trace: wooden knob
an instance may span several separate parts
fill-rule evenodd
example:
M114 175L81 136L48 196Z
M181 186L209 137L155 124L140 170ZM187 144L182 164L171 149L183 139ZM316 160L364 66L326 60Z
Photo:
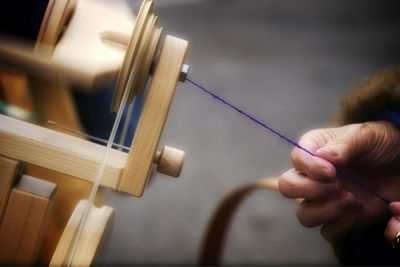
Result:
M155 155L154 162L158 165L156 170L160 173L162 173L170 176L177 177L180 175L183 165L185 157L185 152L171 147L165 146L161 151L157 151Z

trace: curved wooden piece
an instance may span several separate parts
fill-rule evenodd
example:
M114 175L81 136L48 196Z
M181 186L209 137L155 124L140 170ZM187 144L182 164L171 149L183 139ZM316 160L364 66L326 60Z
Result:
M225 242L226 237L231 223L234 216L241 203L254 191L261 189L276 190L278 189L278 178L269 177L243 185L226 196L223 199L215 210L212 216L204 236L201 247L199 259L200 266L214 266L219 265Z
M50 0L47 7L46 12L42 21L41 27L38 36L36 46L35 48L36 52L50 56L54 50L55 46L61 35L67 22L71 15L76 5L76 0Z
M137 58L133 59L134 63L133 68L132 66L131 74L133 78L132 84L129 84L129 79L127 86L129 86L131 89L128 101L132 102L133 98L138 94L139 88L137 87L140 80L143 79L147 80L149 76L150 65L146 66L143 65L147 63L144 60L146 55L146 51L149 46L149 42L157 21L157 17L153 15L150 15L148 22L145 28L139 48ZM140 91L144 92L144 88L140 88ZM150 56L152 61L154 54ZM145 70L143 67L147 67L147 73Z
M104 206L100 208L91 207L90 211L79 241L75 257L72 259L71 266L90 266L107 225L114 211L112 207ZM75 238L86 207L88 204L87 200L81 200L77 205L73 212L63 233L50 263L50 266L66 266L70 260L69 258Z
M146 26L153 11L153 1L144 0L136 19L131 38L128 44L121 68L120 69L114 91L111 107L111 111L116 112L121 104L121 100L125 90L132 90L132 86L135 82L133 81L138 77L131 76L138 71L137 69L141 60L140 55L144 52L140 48L142 38L146 29Z

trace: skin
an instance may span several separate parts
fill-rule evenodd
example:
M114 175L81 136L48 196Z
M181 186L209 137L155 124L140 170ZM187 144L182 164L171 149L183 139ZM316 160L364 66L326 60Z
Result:
M307 227L321 227L321 234L327 241L334 241L342 238L351 231L357 228L366 226L383 219L390 217L392 213L396 216L400 216L400 202L394 202L388 207L383 202L347 180L337 175L335 166L345 170L373 188L382 195L393 201L400 200L400 133L393 125L387 122L368 122L348 125L336 128L314 130L307 133L300 139L300 144L317 156L312 156L297 148L294 149L291 156L293 168L282 175L279 181L279 191L286 197L294 199L301 198L303 200L298 209L297 216L300 222ZM389 221L385 234L386 238L391 241L400 230L400 220L394 217Z

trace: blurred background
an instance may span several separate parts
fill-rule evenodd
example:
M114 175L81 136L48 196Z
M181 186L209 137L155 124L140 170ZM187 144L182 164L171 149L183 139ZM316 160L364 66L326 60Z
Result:
M192 79L213 89L220 95L290 136L298 138L309 129L329 126L333 115L337 111L339 99L356 83L366 76L383 69L400 64L399 1L353 1L225 0L159 1L155 5L160 24L170 33L191 41L187 62L191 67L189 75ZM289 156L292 148L246 119L228 109L187 83L179 85L161 142L185 150L187 157L181 177L175 180L155 173L142 200L112 193L110 203L117 210L110 236L96 259L99 263L137 263L192 264L196 262L201 239L213 210L225 194L244 183L265 177L279 175L291 167ZM260 191L250 197L241 208L235 218L228 237L223 262L227 264L338 264L328 243L323 240L318 229L304 229L295 217L296 204L274 192ZM137 9L140 1L129 1L133 9Z
M367 76L388 67L400 65L400 5L398 1L260 0L155 0L155 12L165 32L190 41L190 48L186 63L191 66L189 76L193 80L208 87L224 98L295 140L310 129L330 126L341 97L354 85ZM183 149L187 155L181 177L174 179L154 172L143 197L139 199L112 192L107 193L107 204L115 208L115 216L95 259L95 264L107 265L160 264L196 264L201 242L208 222L219 201L232 190L245 183L267 177L276 177L291 167L290 158L292 147L258 126L229 109L186 82L179 84L160 144ZM319 235L319 229L306 229L295 219L296 204L273 191L259 191L247 199L234 218L223 257L223 264L297 264L338 265L330 245ZM106 138L114 118L107 110L112 93L111 87L92 95L78 90L72 91L83 123L70 127L81 126L90 133ZM23 33L31 33L29 38L34 40L37 34L26 27L26 20L16 18L5 7L0 18L1 27L14 34L19 21ZM41 6L23 0L15 2L22 17L33 13L32 5L44 12L48 1L41 1ZM142 2L138 0L127 0L130 7L136 14ZM31 27L39 30L43 15L35 16L36 24ZM35 98L51 100L47 93L55 91L50 89ZM36 94L45 82L32 82ZM112 5L124 4L108 0L100 0ZM79 191L72 187L72 193Z

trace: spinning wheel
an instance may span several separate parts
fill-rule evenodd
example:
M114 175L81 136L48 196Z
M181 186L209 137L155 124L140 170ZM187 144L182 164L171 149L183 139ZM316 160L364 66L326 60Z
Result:
M121 115L127 101L131 102L137 95L144 95L145 100L132 144L128 153L56 131L5 116L0 115L0 163L7 164L9 181L4 189L0 204L12 210L10 192L21 189L21 182L29 178L20 179L19 166L24 162L86 181L124 193L137 197L142 196L154 162L158 165L157 170L170 176L179 176L185 155L183 151L165 146L162 150L156 151L174 94L177 82L185 76L187 69L182 71L188 45L187 41L168 35L162 38L162 29L156 26L158 18L153 14L153 1L144 1L136 19L133 29L129 27L129 20L120 19L109 23L114 29L93 26L96 34L84 37L85 29L81 23L90 12L108 14L107 9L100 4L89 0L71 1L50 1L42 24L35 50L33 54L22 45L18 45L14 42L3 40L0 45L0 60L10 65L84 85L115 82L115 90L110 110ZM90 265L107 222L114 210L110 207L94 208L89 197L89 203L85 199L79 202L66 227L53 256L51 265ZM61 56L63 50L79 38L93 42L93 49L104 52L97 55L100 59L93 65L84 63L81 68L77 68L65 55ZM34 252L29 259L22 259L15 256L9 257L0 251L0 262L10 264L32 264L36 261ZM39 194L45 184L35 180L37 185L31 188L36 198L44 198ZM43 231L49 212L43 212L42 217L43 224L36 226L38 232ZM29 242L31 247L37 245L27 241L25 236L15 247L22 246ZM109 155L103 166L104 171L99 170L99 166L105 153ZM55 186L53 183L51 193L46 194L47 203L51 203L52 196ZM20 236L30 225L20 224ZM6 229L3 224L0 230L10 239ZM116 81L115 68L119 64L120 68ZM100 173L100 181L95 180L96 173ZM34 242L40 243L41 238L39 234ZM21 215L17 212L14 219L18 220ZM48 205L45 210L50 209L52 205ZM114 14L105 18L113 18Z

